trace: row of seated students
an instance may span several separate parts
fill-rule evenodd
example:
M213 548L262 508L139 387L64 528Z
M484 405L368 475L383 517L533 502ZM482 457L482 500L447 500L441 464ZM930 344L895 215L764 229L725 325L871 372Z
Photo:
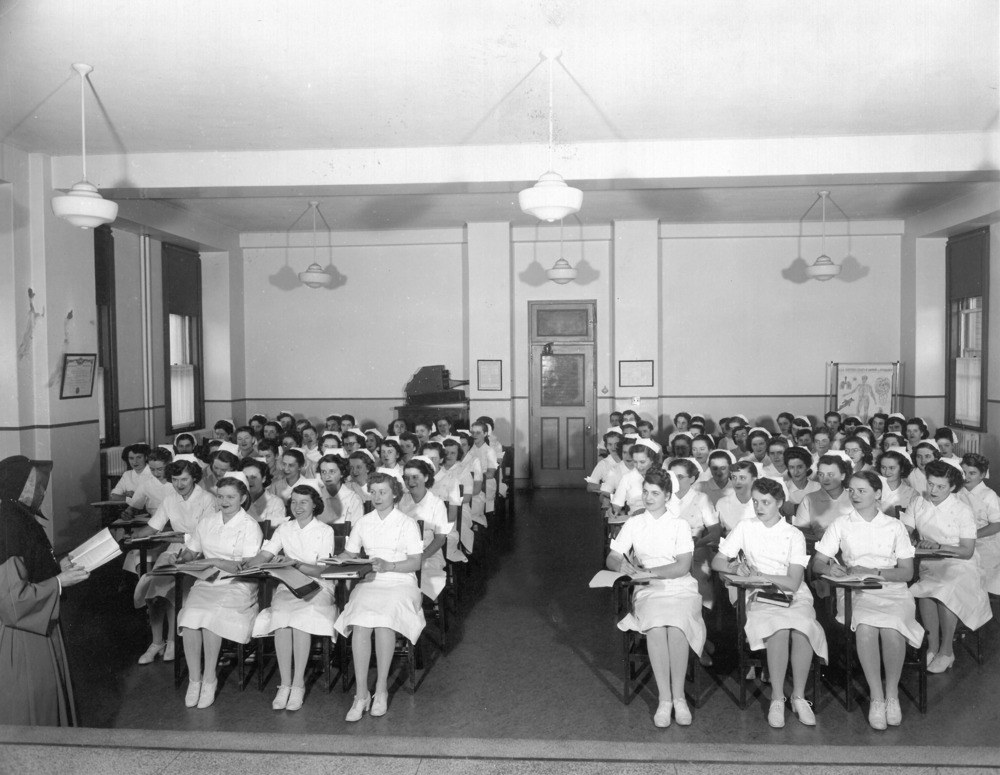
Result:
M412 432L403 420L392 421L389 436L374 428L358 429L352 416L328 416L323 432L285 411L273 422L257 414L246 427L224 420L215 423L214 438L200 445L191 433L179 433L172 444L151 448L142 442L125 448L121 456L130 466L112 491L112 498L128 500L128 513L149 513L149 523L132 534L139 539L172 530L183 534L184 542L160 545L153 568L203 558L225 575L267 562L289 563L316 580L320 588L301 600L283 587L276 590L270 607L260 612L254 585L229 577L195 581L179 612L174 610L174 576L145 574L138 580L133 598L137 608L147 607L153 642L139 658L140 665L175 659L175 630L182 634L189 675L186 706L204 708L213 704L217 687L216 668L223 638L239 643L273 633L281 681L272 708L297 711L304 703L305 672L312 636L351 637L357 693L346 720L358 722L366 711L376 716L386 713L389 666L398 633L415 643L425 624L421 597L437 600L446 585L446 561L465 562L473 553L477 531L485 530L494 507L498 461L492 418L481 417L467 430L452 430L448 420L418 422ZM319 577L328 568L321 561L334 555L334 523L351 525L342 558L357 558L363 550L375 571L355 586L345 610L336 611L333 582ZM369 691L368 672L374 639L377 674L374 698ZM125 570L137 573L137 551L126 555Z
M613 426L603 437L608 454L590 477L589 488L600 493L610 532L622 525L610 545L607 567L626 574L653 575L653 582L634 592L634 612L618 625L645 633L660 700L653 722L658 726L692 723L683 691L688 649L702 656L706 637L700 609L715 605L713 571L762 576L794 596L788 609L751 601L745 631L751 649L766 648L772 695L768 721L774 727L784 726L786 665L792 666L791 706L801 722L812 726L816 719L803 693L813 655L827 660L826 636L816 619L805 569L833 575L873 575L881 577L882 589L857 591L851 625L870 692L869 723L877 730L901 723L898 686L906 645L920 647L926 627L928 672L941 674L954 664L953 642L958 622L975 631L992 617L988 594L1000 594L1000 499L986 484L990 461L977 453L959 457L930 438L922 419L903 421L903 428L921 428L895 443L887 429L878 459L871 455L878 446L870 428L859 425L839 440L841 449L789 445L786 435L747 427L744 456L715 446L715 439L701 432L689 440L679 431L665 459L658 443ZM922 562L914 577L916 548L952 555ZM812 439L831 440L839 435L826 426L810 429ZM914 600L918 601L921 624L916 621Z

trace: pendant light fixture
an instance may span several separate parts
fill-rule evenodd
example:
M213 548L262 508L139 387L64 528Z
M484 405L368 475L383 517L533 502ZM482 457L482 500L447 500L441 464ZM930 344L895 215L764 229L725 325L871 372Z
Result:
M559 253L560 257L553 266L553 267L546 271L548 279L558 284L563 285L569 283L577 277L577 271L563 256L563 222L560 218L560 238L559 242L560 248Z
M554 143L553 94L553 70L555 61L562 53L557 49L546 49L541 52L541 56L548 61L549 69L548 136L549 168L532 187L521 191L518 198L522 211L545 221L554 222L579 211L582 204L583 194L581 190L567 185L561 175L553 170Z
M319 203L316 201L310 201L309 203L312 214L312 253L313 263L308 267L306 271L299 273L298 277L301 283L311 288L329 287L333 282L333 276L322 268L316 261L316 217Z
M80 75L81 103L81 127L82 149L81 155L83 175L82 180L74 184L68 192L54 196L51 201L52 210L55 215L66 220L73 225L85 229L89 229L115 221L118 211L118 204L102 197L95 186L87 181L86 160L85 90L87 77L94 69L88 64L76 63L71 66Z
M825 217L826 203L830 193L829 191L820 191L819 194L822 204L822 231L821 254L812 265L806 268L806 273L809 278L821 281L827 281L840 274L842 267L834 263L830 257L826 255L825 240L826 235L825 228Z

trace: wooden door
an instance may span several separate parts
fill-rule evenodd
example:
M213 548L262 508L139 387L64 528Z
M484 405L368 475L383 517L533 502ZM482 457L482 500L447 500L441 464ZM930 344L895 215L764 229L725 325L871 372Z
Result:
M596 451L595 430L595 302L529 302L530 370L530 441L532 482L535 487L585 487L584 477L588 476L595 465Z

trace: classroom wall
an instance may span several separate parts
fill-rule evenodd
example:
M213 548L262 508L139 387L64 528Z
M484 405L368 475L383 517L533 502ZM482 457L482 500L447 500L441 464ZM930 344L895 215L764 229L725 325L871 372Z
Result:
M99 496L97 403L95 396L60 398L65 354L97 352L93 232L76 228L52 215L49 200L53 193L49 158L41 154L28 154L0 144L0 177L4 182L0 205L0 257L5 268L0 272L0 315L5 366L15 365L16 388L7 394L0 436L0 455L20 454L53 462L52 482L42 508L49 518L45 525L56 552L69 550L96 529L98 521L88 504ZM15 382L8 376L5 389L15 388Z
M799 257L811 263L821 252L819 237L808 224L800 238L798 224L740 224L662 225L661 306L663 313L663 385L660 392L663 427L669 427L676 412L703 413L711 423L737 412L768 425L781 410L821 419L828 406L828 362L890 362L900 359L899 320L900 223L851 223L851 236L828 225L827 254L843 267L842 276L825 282L804 279L792 266Z
M294 275L312 263L311 233L244 235L243 285L244 290L246 415L262 412L272 416L286 407L317 421L330 412L353 411L359 422L374 422L383 428L394 415L394 407L403 403L405 386L420 366L442 364L451 371L452 379L468 379L466 351L463 345L463 231L458 229L422 232L346 233L325 240L317 263L334 266L344 282L340 287L315 289L302 286Z

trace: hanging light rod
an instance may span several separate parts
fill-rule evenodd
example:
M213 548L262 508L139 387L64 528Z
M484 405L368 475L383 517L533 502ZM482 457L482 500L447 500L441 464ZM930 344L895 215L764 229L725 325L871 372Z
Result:
M519 192L519 204L523 212L549 222L554 222L579 211L582 205L583 194L581 190L567 185L561 175L554 171L554 118L553 95L553 75L554 63L561 55L561 49L547 48L541 51L541 57L548 61L548 171L541 175L535 185Z
M322 268L316 260L316 219L319 203L318 201L310 201L309 204L312 214L312 254L313 262L305 271L298 274L299 281L311 288L329 287L333 281L333 276Z
M86 83L88 75L94 70L89 64L76 63L71 66L80 77L82 179L73 185L67 193L55 195L51 201L53 213L57 216L80 228L89 229L114 221L118 212L118 204L101 197L96 186L87 181L86 162L86 130L85 111Z
M821 281L827 281L840 274L842 267L834 263L826 253L826 247L825 243L826 235L825 220L826 204L831 192L825 190L817 192L822 204L822 219L821 254L811 266L806 267L806 273L809 278Z

